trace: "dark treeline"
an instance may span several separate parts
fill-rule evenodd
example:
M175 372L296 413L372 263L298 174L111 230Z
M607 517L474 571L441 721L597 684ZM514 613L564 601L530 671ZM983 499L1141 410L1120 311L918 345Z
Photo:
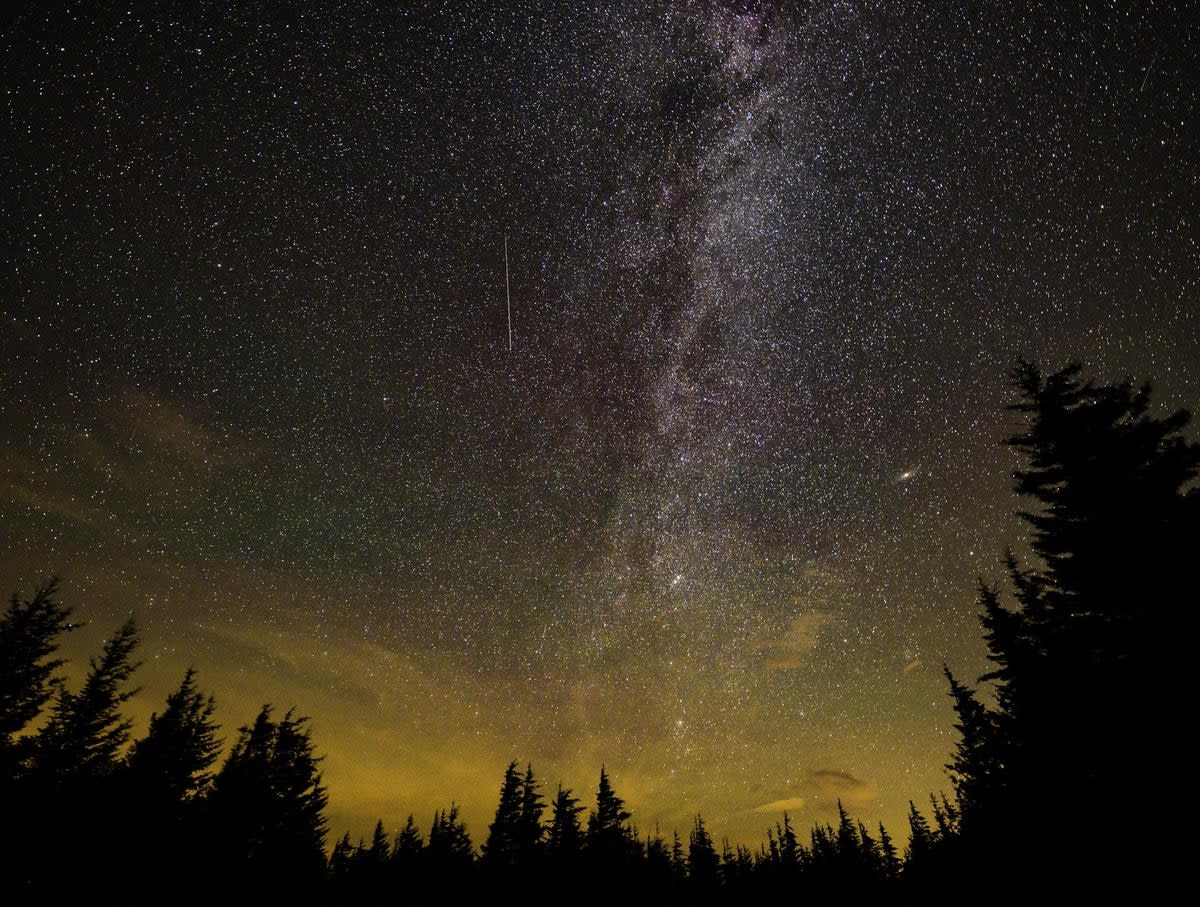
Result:
M377 824L370 841L342 837L327 851L326 794L306 719L265 706L234 738L224 758L212 700L189 670L138 740L121 707L134 693L138 631L131 621L111 635L74 692L60 681L59 641L75 626L53 580L25 599L15 595L0 620L0 899L5 903L143 897L185 903L224 897L331 903L401 903L425 898L518 897L525 902L590 899L727 900L878 893L973 901L1049 885L1081 891L1146 880L1161 849L1146 799L1129 789L1155 738L1148 707L1165 685L1162 653L1150 653L1150 624L1195 593L1191 575L1200 527L1200 494L1192 487L1200 462L1200 448L1181 437L1189 414L1152 417L1147 388L1085 384L1075 366L1046 377L1025 363L1015 373L1023 429L1008 441L1024 456L1014 489L1034 502L1028 512L1030 561L1007 556L1008 588L980 584L981 625L992 668L974 688L946 671L959 737L948 768L954 792L911 807L902 845L883 827L868 828L839 806L838 821L799 832L785 813L755 849L715 840L700 814L683 831L639 830L603 768L587 799L512 762L503 774L494 820L476 843L452 804L421 825L411 815L400 829Z

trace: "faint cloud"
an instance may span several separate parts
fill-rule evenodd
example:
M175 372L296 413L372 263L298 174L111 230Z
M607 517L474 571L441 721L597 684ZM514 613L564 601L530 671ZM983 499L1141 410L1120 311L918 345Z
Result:
M832 769L819 769L811 772L809 776L812 782L820 788L827 791L852 791L864 787L864 782L848 772Z
M918 670L923 664L922 660L919 658L914 658L902 668L901 673L903 676L907 676Z
M835 812L839 800L850 812L861 811L875 806L879 791L875 785L847 771L833 768L810 769L798 780L788 783L778 798L751 808L750 813L760 813L799 812L803 810L813 814L827 814Z
M754 807L751 811L755 813L776 813L790 811L798 811L804 808L807 802L807 798L801 797L794 797L774 801Z
M806 656L817 647L820 633L833 619L832 613L821 611L811 611L792 618L783 633L775 637L761 638L756 644L757 649L767 654L766 667L771 670L782 670L798 668L804 665Z
M104 509L73 490L73 485L55 470L45 468L23 458L7 457L0 461L0 501L35 510L57 517L65 522L83 526L98 524L112 517Z
M140 450L148 456L167 454L196 466L226 467L242 462L247 454L227 436L213 430L169 398L133 389L122 393L112 406L110 415L114 423L122 426L126 435L140 444Z
M0 503L39 511L75 525L88 526L116 520L119 514L148 509L180 510L193 504L199 490L219 473L250 463L254 452L243 441L223 435L168 397L128 388L97 407L76 426L59 426L47 432L37 449L0 452Z

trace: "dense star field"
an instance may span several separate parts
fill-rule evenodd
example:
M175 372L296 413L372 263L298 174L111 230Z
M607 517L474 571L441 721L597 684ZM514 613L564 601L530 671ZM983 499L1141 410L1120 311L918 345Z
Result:
M755 844L786 808L799 828L830 817L839 797L856 816L901 830L908 801L942 789L954 732L942 665L971 680L984 670L975 581L1002 579L1002 550L1023 544L1011 484L1009 369L1020 354L1053 368L1077 358L1098 378L1152 379L1163 411L1200 400L1195 26L1179 4L993 4L689 2L579 3L189 4L148 13L143 5L29 4L2 29L5 116L0 383L0 577L5 594L57 572L84 628L67 642L76 678L101 639L132 612L144 628L138 728L191 664L217 700L227 739L267 701L312 716L337 832L428 817L456 799L478 841L510 758L590 799L602 763L642 828L685 829L699 810L715 835ZM504 238L511 267L512 349L506 315Z

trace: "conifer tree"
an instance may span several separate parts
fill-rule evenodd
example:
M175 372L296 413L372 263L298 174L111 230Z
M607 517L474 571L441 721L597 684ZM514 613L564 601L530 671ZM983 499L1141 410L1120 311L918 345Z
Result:
M670 850L662 836L659 828L656 824L654 835L647 835L644 850L646 868L647 884L652 891L665 892L669 891L675 886L675 881Z
M214 858L248 886L257 887L271 883L289 890L303 890L319 877L325 864L323 845L326 829L324 813L327 798L306 720L289 711L279 722L272 720L269 704L261 709L252 726L240 728L239 735L214 781L212 794L207 798L209 839L218 849Z
M424 847L424 838L415 823L413 815L409 814L404 825L396 835L392 850L392 860L398 863L405 864L410 861L414 863Z
M130 618L103 644L100 656L91 658L88 672L78 693L60 689L47 722L36 737L35 770L42 782L57 785L66 783L93 782L111 775L119 765L121 752L128 740L132 722L121 714L121 706L138 691L125 686L139 665L131 657L139 642L136 624Z
M542 823L542 818L545 811L545 803L543 799L531 765L527 765L527 770L521 782L520 795L520 812L517 824L515 841L519 861L526 867L539 856L545 832Z
M909 801L910 808L908 816L910 836L905 850L904 871L906 877L918 876L927 874L934 855L935 839L927 820L915 806L913 802Z
M671 862L675 878L679 880L686 880L687 872L687 862L684 849L682 843L678 830L673 830L673 835L671 851Z
M587 837L588 847L598 853L613 855L620 853L623 848L627 823L631 816L624 808L624 802L613 790L605 768L602 766L598 785L596 806L593 812L589 815Z
M498 870L510 870L516 864L523 804L522 779L515 760L507 766L501 786L499 800L494 820L489 826L487 839L482 847L482 860L485 867Z
M64 663L64 659L52 657L58 648L60 635L75 628L70 621L71 609L58 603L58 579L52 578L35 590L31 598L22 600L14 593L5 612L0 618L0 797L18 774L31 749L33 738L20 736L40 714L59 685L55 673Z
M704 891L711 891L720 881L720 860L714 846L712 839L705 826L702 817L698 814L695 818L689 838L687 862L689 883Z
M474 863L474 850L466 825L460 820L458 806L452 803L449 809L437 812L431 827L427 845L424 852L427 871L430 879L450 881L461 886L462 881L467 878Z
M589 815L585 840L585 851L594 882L599 886L611 891L629 883L629 876L638 859L639 843L628 823L631 816L624 806L624 801L615 793L605 769L602 766L597 792L596 806Z
M355 850L348 831L338 841L331 852L329 862L329 869L331 880L340 887L348 882L352 872L352 867Z
M585 809L577 798L573 797L571 788L563 788L560 783L552 804L552 816L547 838L547 848L550 855L556 859L579 853L582 848L583 834L578 815Z
M879 829L879 847L883 877L887 881L893 881L899 877L901 869L901 863L897 849L891 837L881 822Z
M216 736L218 727L213 719L215 703L211 696L205 697L195 685L195 670L188 668L179 687L167 697L165 710L152 715L146 736L133 744L127 761L132 787L140 797L161 804L180 804L192 800L206 790L211 780L210 770L218 755L220 743Z
M1046 377L1026 362L1014 374L1024 428L1008 441L1026 460L1015 474L1015 491L1033 502L1021 515L1031 528L1032 567L1006 557L1016 608L1005 605L997 588L981 589L982 623L992 669L983 679L995 683L995 709L986 709L971 690L950 682L961 739L950 767L958 798L968 857L976 867L1006 859L1032 874L1113 872L1098 849L1075 840L1061 841L1051 822L1029 827L1027 819L1050 803L1085 826L1131 825L1142 820L1133 797L1114 801L1110 793L1124 785L1129 766L1141 761L1144 741L1154 735L1146 705L1166 683L1162 659L1151 658L1152 629L1179 602L1179 590L1193 589L1193 554L1200 531L1200 493L1192 486L1200 468L1200 447L1181 437L1190 415L1181 410L1160 419L1150 415L1150 391L1127 382L1108 386L1082 382L1076 364Z
M790 874L798 868L800 861L800 848L798 840L792 827L788 813L784 812L782 826L777 829L777 836L780 862L786 873Z

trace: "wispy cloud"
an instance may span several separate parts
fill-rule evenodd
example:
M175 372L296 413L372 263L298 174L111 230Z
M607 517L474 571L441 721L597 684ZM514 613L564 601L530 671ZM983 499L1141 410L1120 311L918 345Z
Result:
M804 811L817 814L834 812L839 801L851 812L868 809L874 806L879 793L876 785L847 771L833 768L819 768L810 770L780 793L785 795L751 808L750 812L763 814Z
M0 451L0 503L32 509L74 525L89 526L115 520L123 513L148 509L173 510L189 506L199 489L218 472L243 466L253 460L253 450L246 444L207 425L204 420L168 398L136 389L126 389L97 407L75 427L48 433L36 449Z
M802 810L809 800L803 797L793 797L774 801L757 806L752 809L753 813L776 814L782 812L798 811Z
M797 615L791 619L783 633L775 637L761 638L756 645L759 650L766 653L766 668L773 670L785 670L803 666L807 655L817 647L822 630L832 621L833 615L824 611L811 611Z

